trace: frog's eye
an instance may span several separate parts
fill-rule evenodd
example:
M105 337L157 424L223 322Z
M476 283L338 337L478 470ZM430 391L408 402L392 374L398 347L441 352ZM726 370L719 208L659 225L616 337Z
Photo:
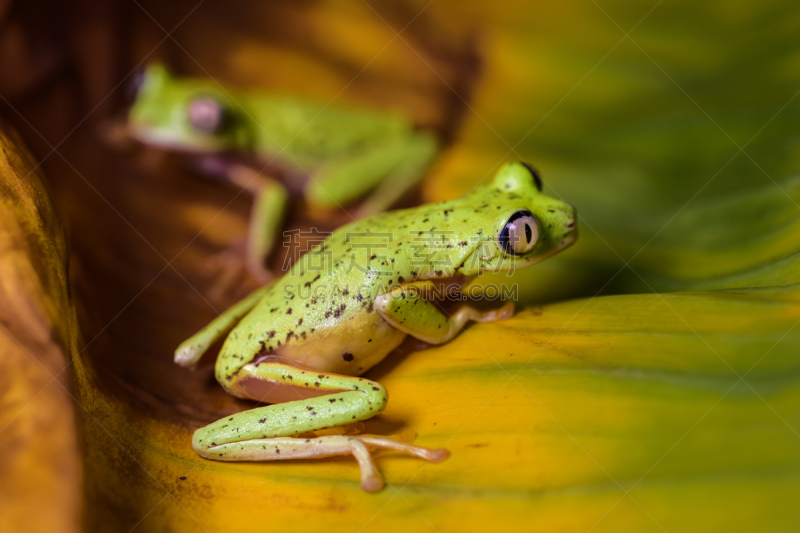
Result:
M146 73L142 68L136 70L131 74L130 78L124 86L124 97L126 102L134 102L139 94L141 89L145 83Z
M202 133L211 134L218 133L223 127L225 120L225 110L221 103L214 99L209 97L202 97L192 100L189 105L187 113L190 124L198 131Z
M501 231L498 236L498 240L501 247L505 252L511 255L521 255L530 251L538 240L539 232L538 223L530 211L526 210L521 210L512 214Z
M543 182L541 176L537 170L533 166L526 162L520 162L531 174L534 181L535 185L539 192L542 192L543 188Z

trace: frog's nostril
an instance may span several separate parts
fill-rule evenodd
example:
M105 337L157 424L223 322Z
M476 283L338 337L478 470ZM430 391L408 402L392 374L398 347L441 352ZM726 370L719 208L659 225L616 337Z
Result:
M566 227L569 229L573 229L575 226L575 220L569 220L571 221L567 222Z

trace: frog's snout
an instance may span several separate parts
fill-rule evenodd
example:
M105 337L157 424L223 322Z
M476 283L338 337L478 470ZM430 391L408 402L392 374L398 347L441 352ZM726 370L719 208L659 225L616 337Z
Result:
M573 243L577 237L577 213L573 208L565 213L563 237L569 241L569 245Z

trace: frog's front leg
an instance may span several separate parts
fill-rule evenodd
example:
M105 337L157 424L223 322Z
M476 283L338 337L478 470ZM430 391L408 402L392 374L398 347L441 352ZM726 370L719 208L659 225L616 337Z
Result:
M243 165L234 165L227 170L228 178L236 184L252 193L255 198L251 209L246 250L246 265L250 273L263 284L272 277L265 265L266 260L279 238L283 224L289 200L289 195L285 187L275 179L263 175L255 170Z
M441 344L449 341L461 331L468 321L487 322L506 319L513 315L514 305L512 301L496 310L482 312L465 305L461 306L450 316L446 315L433 303L425 299L425 295L433 293L434 289L432 282L414 282L398 287L387 293L376 297L375 308L386 321L394 327L418 339L431 344Z
M283 460L327 457L337 455L353 455L360 465L362 489L370 491L381 488L383 483L368 450L381 448L402 451L437 463L448 456L445 449L432 450L411 445L388 438L368 435L345 436L340 435L305 438L291 436L369 419L384 409L388 399L386 389L377 383L366 379L304 370L278 363L248 363L229 373L232 361L222 361L224 355L217 363L217 379L234 395L269 402L283 402L242 412L222 419L197 430L193 437L193 447L198 454L209 459L229 461L262 460Z

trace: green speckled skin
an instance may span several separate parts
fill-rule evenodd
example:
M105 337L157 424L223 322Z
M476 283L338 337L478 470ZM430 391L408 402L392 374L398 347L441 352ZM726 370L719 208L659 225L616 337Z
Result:
M195 435L194 448L204 457L223 460L253 459L276 460L275 446L263 441L366 419L382 410L388 398L383 386L357 377L380 361L410 334L434 344L448 341L469 320L492 320L506 315L477 312L464 304L448 316L426 298L411 298L411 292L445 282L462 287L485 270L508 270L530 266L568 247L576 238L574 209L539 192L528 166L512 162L501 168L492 183L477 188L459 199L381 214L337 229L325 242L304 255L289 273L235 306L176 350L176 362L191 367L210 344L232 327L216 362L216 378L232 394L277 404L247 411L202 428ZM530 211L538 228L538 239L528 239L529 247L517 255L501 246L498 236L514 214L524 210ZM297 453L323 454L326 448L315 445ZM331 449L342 444L331 441Z

